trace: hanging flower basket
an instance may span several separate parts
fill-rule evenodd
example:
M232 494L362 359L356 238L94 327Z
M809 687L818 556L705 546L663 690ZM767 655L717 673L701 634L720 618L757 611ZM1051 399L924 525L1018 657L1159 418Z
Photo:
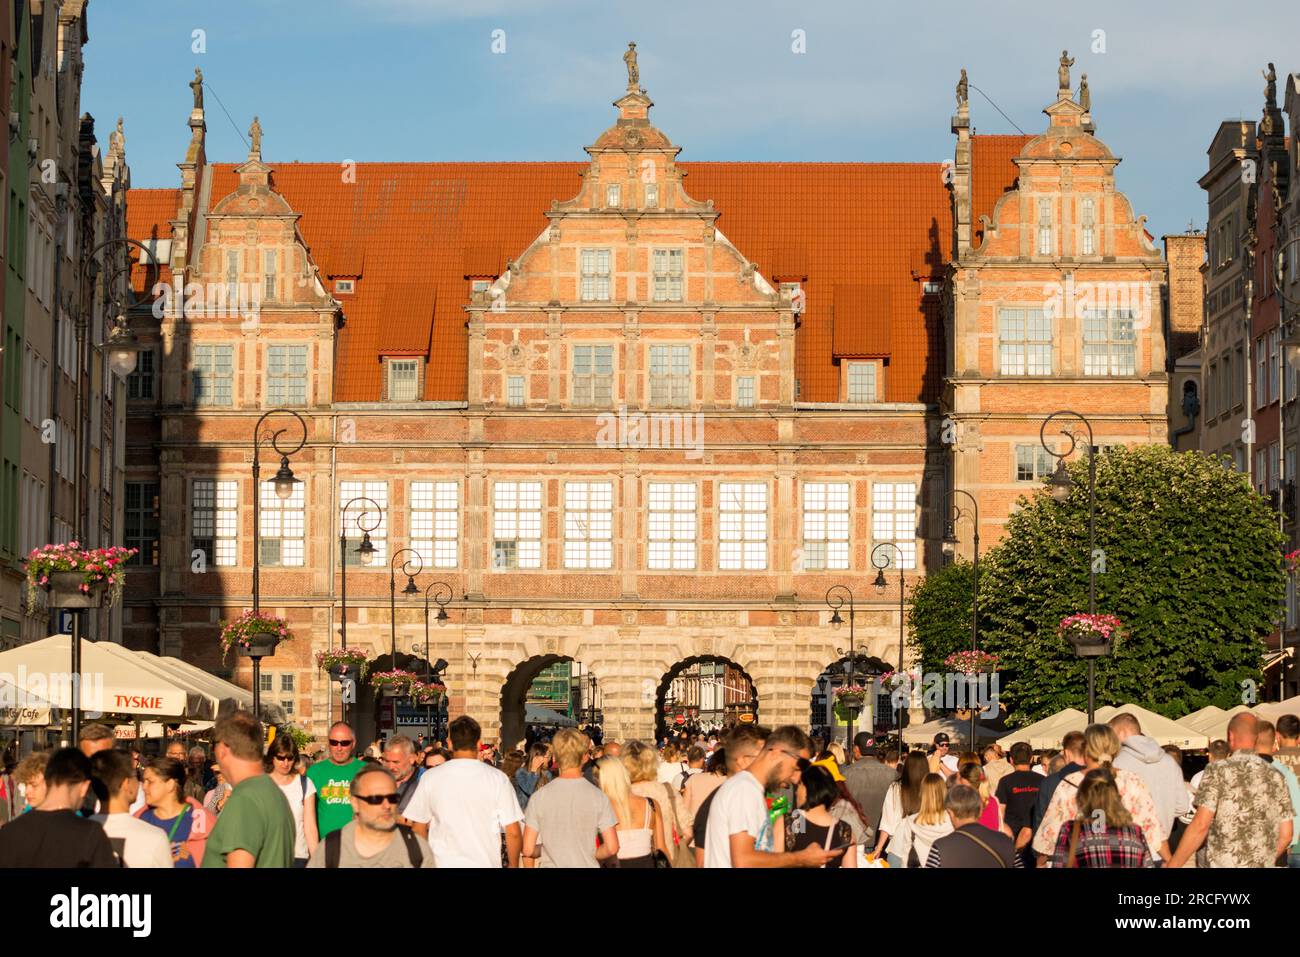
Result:
M380 697L402 697L409 696L413 687L420 683L418 676L411 672L402 670L392 670L372 674L370 680L371 686Z
M1100 657L1111 653L1114 641L1118 638L1122 624L1119 618L1113 615L1079 613L1062 619L1059 625L1059 633L1080 657Z
M248 611L233 620L223 623L220 642L224 662L233 648L239 656L259 658L273 654L280 641L293 638L284 620L258 612Z
M364 678L367 668L367 655L357 648L336 648L315 653L315 657L318 667L327 672L331 680L341 682L345 677Z
M944 660L944 664L949 670L968 675L997 672L999 665L999 656L981 651L962 651L951 654Z
M411 688L411 697L416 704L425 705L439 705L446 695L445 685L438 683L428 683L416 681Z
M838 719L845 721L851 721L857 718L862 711L868 694L868 689L861 685L855 684L845 686L835 689L834 713Z
M120 601L125 579L125 564L139 549L116 546L97 549L82 549L77 541L64 544L46 545L33 550L26 560L29 614L35 614L39 596L38 589L46 589L50 606L57 608L84 608L101 607L106 596L110 606Z
M1287 566L1287 572L1292 574L1300 569L1300 549L1296 549L1284 555L1284 560Z

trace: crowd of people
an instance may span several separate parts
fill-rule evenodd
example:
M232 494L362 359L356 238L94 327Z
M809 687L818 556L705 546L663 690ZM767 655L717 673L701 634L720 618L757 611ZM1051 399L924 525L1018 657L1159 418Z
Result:
M330 727L324 753L311 760L288 735L264 745L263 727L244 711L218 720L211 734L212 750L172 740L156 758L118 748L111 728L96 723L82 728L77 746L30 754L0 776L0 867L268 868L601 867L664 869L701 867L932 868L1300 867L1300 717L1285 714L1274 725L1246 712L1232 718L1225 740L1212 742L1205 769L1186 779L1179 749L1159 746L1128 712L1064 736L1059 750L1035 751L1024 742L954 755L948 735L938 734L928 749L899 751L859 733L848 755L838 744L816 741L796 726L739 725L726 733L667 741L593 742L579 730L565 729L505 753L482 741L480 725L469 715L451 721L446 742L396 735L358 751L357 735L346 722Z

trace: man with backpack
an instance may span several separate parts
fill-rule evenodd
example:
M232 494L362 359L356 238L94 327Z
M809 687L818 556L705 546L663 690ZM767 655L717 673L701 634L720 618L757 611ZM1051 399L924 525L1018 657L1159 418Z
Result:
M435 867L432 850L427 841L406 826L397 823L397 807L400 800L397 784L391 772L379 766L366 766L352 778L350 798L355 819L340 829L327 834L317 846L308 863L307 868L385 868L414 869Z

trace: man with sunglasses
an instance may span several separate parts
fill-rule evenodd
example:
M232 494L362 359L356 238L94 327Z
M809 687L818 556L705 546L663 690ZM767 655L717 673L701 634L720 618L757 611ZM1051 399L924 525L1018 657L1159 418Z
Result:
M365 765L364 761L353 756L357 738L350 726L340 721L332 725L328 734L328 760L314 763L307 771L307 777L316 788L316 815L320 839L342 828L352 820L351 784L354 778Z
M928 758L930 773L941 774L946 780L957 773L956 760L950 755L950 739L947 734L942 732L935 735Z
M397 784L391 772L382 767L368 766L358 772L351 781L350 802L356 818L320 842L307 864L307 868L390 868L407 869L436 867L432 850L426 840L397 821L397 807L400 800Z
M718 788L709 814L705 842L705 867L720 868L745 867L820 867L845 852L843 847L826 850L816 844L795 852L773 853L774 825L766 801L766 792L797 785L802 771L810 765L813 745L807 735L796 726L783 726L772 732L763 748L747 769L739 771Z

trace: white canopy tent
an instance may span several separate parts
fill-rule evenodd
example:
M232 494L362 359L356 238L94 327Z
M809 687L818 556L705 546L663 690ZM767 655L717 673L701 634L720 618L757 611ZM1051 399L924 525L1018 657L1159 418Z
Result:
M1280 716L1287 714L1300 715L1300 695L1278 702L1273 702L1260 704L1255 707L1255 713L1268 720L1275 723Z
M549 727L568 728L577 727L577 722L572 718L550 709L530 704L525 708L525 724Z
M969 719L941 718L903 729L902 737L904 742L910 745L923 744L927 745L932 743L935 736L940 733L947 733L951 740L951 751L972 750L967 743L970 736L970 724ZM981 744L993 742L1004 736L1005 732L991 729L976 721L975 735L977 742Z
M1153 739L1162 746L1172 745L1182 750L1196 750L1208 748L1209 739L1205 734L1178 722L1133 704L1126 704L1119 706L1106 706L1097 710L1095 719L1099 723L1105 723L1118 714L1125 713L1133 715L1139 723L1143 734Z
M203 696L210 705L211 713L208 717L214 719L240 709L251 711L253 706L252 693L178 658L158 656L146 651L134 651L118 645L105 645L109 653L130 659L166 678ZM279 704L264 698L261 703L264 719L276 724L284 723L288 718Z
M1226 739L1227 726L1231 719L1241 712L1252 712L1252 708L1242 704L1226 711L1216 708L1217 714L1209 713L1203 714L1196 717L1183 719L1180 723L1189 729L1205 736L1208 742L1217 739Z
M1035 750L1060 747L1063 736L1072 731L1081 731L1087 726L1087 717L1085 713L1073 708L1066 708L1060 712L1042 719L1023 728L1008 731L1003 740L1008 743L1026 742Z

